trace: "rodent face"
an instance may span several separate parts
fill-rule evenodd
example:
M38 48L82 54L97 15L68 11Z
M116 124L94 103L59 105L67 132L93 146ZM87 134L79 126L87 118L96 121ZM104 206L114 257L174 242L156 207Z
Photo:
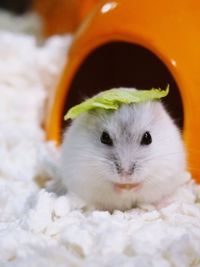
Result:
M116 185L127 184L141 185L141 188L135 190L123 191L123 194L131 194L135 196L135 201L148 201L148 197L144 194L151 195L152 200L157 199L157 195L163 194L163 190L169 191L173 188L172 183L175 185L176 174L180 171L185 171L185 157L184 148L177 128L163 107L160 102L148 102L144 103L129 105L124 105L118 110L114 112L99 110L85 114L73 122L66 136L63 148L67 164L65 169L68 175L75 177L82 186L81 192L84 196L84 188L88 182L91 191L96 187L111 193L117 194ZM147 193L147 190L156 190L160 191L155 194L153 192ZM75 166L75 170L67 171L71 166ZM71 177L68 184L69 188L75 181L70 182ZM78 176L81 176L79 180Z

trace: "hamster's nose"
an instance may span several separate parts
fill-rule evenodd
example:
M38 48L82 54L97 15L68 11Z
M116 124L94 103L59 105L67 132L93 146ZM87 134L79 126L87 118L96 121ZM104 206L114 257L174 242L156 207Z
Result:
M118 162L115 162L115 164L117 171L120 176L127 177L132 175L134 171L135 167L135 163L131 164L132 165L127 168L123 168Z

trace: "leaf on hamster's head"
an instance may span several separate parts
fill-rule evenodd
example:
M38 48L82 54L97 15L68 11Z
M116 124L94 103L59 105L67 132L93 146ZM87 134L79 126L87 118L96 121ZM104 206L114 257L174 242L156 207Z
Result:
M116 88L104 91L91 98L90 98L68 110L68 111L64 117L65 120L70 119L74 119L80 115L81 114L90 110L99 108L103 109L112 110L117 110L120 106L122 104L128 104L137 103L154 100L157 100L166 96L169 92L169 84L164 91L159 88L157 89L153 88L150 90L139 90L127 88Z

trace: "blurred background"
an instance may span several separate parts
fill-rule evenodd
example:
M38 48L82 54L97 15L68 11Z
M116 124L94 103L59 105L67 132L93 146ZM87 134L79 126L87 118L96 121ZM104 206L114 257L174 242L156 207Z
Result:
M0 8L6 10L7 10L14 13L19 15L24 13L30 9L31 9L33 1L31 0L1 0L0 3Z
M43 29L43 36L49 36L57 34L71 33L75 31L82 20L85 16L98 0L88 0L86 1L80 0L46 0L2 0L0 2L0 9L8 11L17 16L26 14L32 12L37 13L40 17L42 21Z

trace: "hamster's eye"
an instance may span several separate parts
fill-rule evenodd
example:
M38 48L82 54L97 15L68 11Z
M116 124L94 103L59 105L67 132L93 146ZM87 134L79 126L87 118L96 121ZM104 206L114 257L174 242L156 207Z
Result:
M109 146L112 146L113 144L113 142L109 134L105 131L103 131L100 139L102 141L100 142Z
M149 132L147 132L149 131L145 132L141 140L141 143L139 144L144 145L148 145L152 143L152 138Z

